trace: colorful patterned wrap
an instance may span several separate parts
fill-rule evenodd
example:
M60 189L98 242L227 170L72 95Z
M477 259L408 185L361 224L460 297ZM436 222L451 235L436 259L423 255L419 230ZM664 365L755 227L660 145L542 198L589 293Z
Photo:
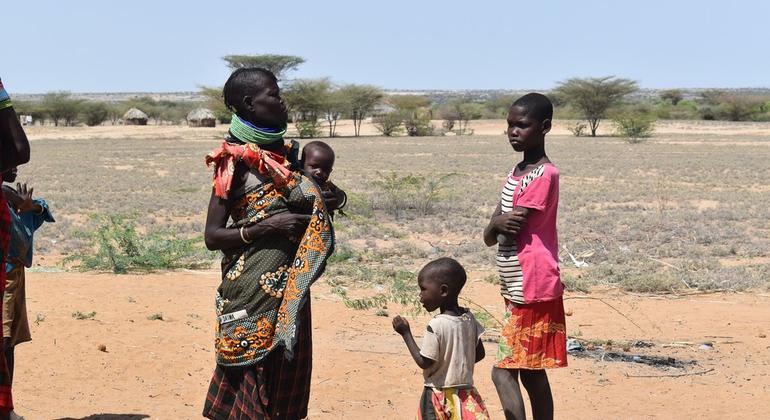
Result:
M238 249L226 251L222 261L222 281L218 289L216 307L218 317L215 342L218 364L225 366L245 366L257 363L279 346L283 346L287 358L292 358L297 330L297 315L308 295L309 287L323 273L327 259L333 251L334 235L330 218L319 191L313 181L297 173L292 173L282 188L269 181L246 190L243 196L234 198L231 214L234 223L229 227L236 228L264 220L275 214L287 211L312 215L307 229L300 238L274 236L258 238Z
M549 368L567 367L565 316L562 297L555 300L521 305L506 300L506 309L503 328L498 347L496 367L508 369L526 369L539 370Z
M418 420L487 420L490 418L488 412L482 399L475 387L465 388L450 388L436 389L425 386L420 402L420 407L417 415Z

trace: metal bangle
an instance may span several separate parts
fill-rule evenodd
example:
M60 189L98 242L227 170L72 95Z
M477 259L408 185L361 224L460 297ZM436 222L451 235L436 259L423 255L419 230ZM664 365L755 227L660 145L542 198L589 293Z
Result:
M252 242L252 240L247 240L244 234L244 228L242 225L239 230L240 236L243 242L247 244L253 243Z

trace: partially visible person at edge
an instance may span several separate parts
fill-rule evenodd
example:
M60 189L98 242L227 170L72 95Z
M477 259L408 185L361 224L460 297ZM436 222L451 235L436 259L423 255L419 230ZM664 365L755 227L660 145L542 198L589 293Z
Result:
M307 416L312 363L311 318L309 287L323 272L334 245L334 236L328 209L314 181L289 168L294 167L287 157L290 148L284 142L288 115L275 77L270 71L259 68L237 69L228 79L223 90L225 104L234 112L228 136L222 146L206 156L206 163L215 171L205 230L205 243L210 250L222 250L222 279L216 295L217 324L215 338L216 366L204 406L203 416L213 419L300 419Z
M2 183L2 172L28 162L30 158L30 152L29 143L16 114L13 108L11 100L0 78L0 183ZM4 292L6 271L5 267L10 233L10 213L4 196L0 192L0 294ZM0 420L9 419L13 408L10 376L3 356L0 360Z
M525 409L519 382L525 387L531 403L532 416L535 420L552 419L554 410L552 393L545 369L567 366L565 316L562 297L564 287L560 279L556 222L559 193L559 171L551 162L545 152L545 136L550 131L553 108L549 99L542 94L530 93L516 100L509 110L507 135L509 143L515 152L523 153L523 159L511 169L503 186L500 200L484 233L484 240L487 246L499 245L496 258L502 293L506 307L504 323L492 376L507 419L525 420Z
M12 227L6 266L6 280L2 314L3 340L3 350L11 382L13 381L15 346L31 340L26 308L25 267L30 267L32 263L33 251L33 236L36 230L45 222L55 222L45 200L38 198L33 198L33 189L24 184L17 184L16 190L7 184L2 186L3 191L6 196L10 213ZM4 173L3 180L8 183L15 182L17 175L17 169L13 168ZM12 412L11 416L12 420L16 414ZM23 418L17 415L16 419Z

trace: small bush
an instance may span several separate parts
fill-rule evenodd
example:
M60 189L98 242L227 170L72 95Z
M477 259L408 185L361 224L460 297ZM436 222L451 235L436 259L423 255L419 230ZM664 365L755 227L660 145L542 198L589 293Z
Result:
M300 121L295 124L300 138L314 138L319 137L321 133L321 129L320 124L316 121Z
M410 209L421 216L433 215L437 209L437 204L441 203L447 193L448 180L456 174L439 175L430 177L411 175L399 176L395 171L383 176L373 184L381 191L377 194L378 200L375 204L377 208L383 209L396 218L401 218Z
M630 113L619 115L613 119L618 136L625 138L631 143L637 143L644 139L649 137L653 134L655 121L649 114Z
M92 243L92 249L85 250L68 257L66 261L79 261L77 268L84 270L107 270L120 274L132 271L150 271L162 269L189 268L200 268L210 264L213 254L203 249L199 238L185 239L176 237L176 232L169 230L154 230L142 235L137 232L134 221L118 215L94 217L99 224L97 230L81 234Z
M567 127L569 128L567 129L576 137L580 137L584 135L586 130L587 126L585 123L579 122L577 122Z
M403 122L405 128L408 136L414 136L418 137L427 136L431 136L435 134L435 127L432 125L430 116L425 113L414 112L408 115Z
M97 312L93 311L89 313L84 313L78 310L72 313L72 318L79 320L82 320L91 319L95 317L96 313Z
M376 129L385 136L393 136L401 133L403 120L401 113L397 112L391 112L375 116L372 121Z
M147 317L148 320L157 320L164 321L164 317L163 317L162 313L155 313Z

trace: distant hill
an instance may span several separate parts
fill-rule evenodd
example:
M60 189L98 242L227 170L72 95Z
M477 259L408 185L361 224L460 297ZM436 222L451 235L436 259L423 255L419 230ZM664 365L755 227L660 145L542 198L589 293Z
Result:
M189 91L191 92L87 92L83 93L79 92L72 92L72 97L89 101L120 102L140 97L150 97L157 101L164 100L186 102L203 102L206 98L198 92ZM14 99L29 101L41 101L44 95L43 93L31 94L17 94L12 95Z

